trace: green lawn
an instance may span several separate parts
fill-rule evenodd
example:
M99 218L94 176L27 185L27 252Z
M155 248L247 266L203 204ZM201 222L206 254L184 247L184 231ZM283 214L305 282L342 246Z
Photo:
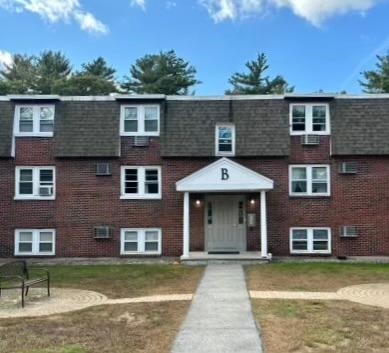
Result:
M367 283L389 282L389 264L374 264L318 263L273 263L268 265L258 265L246 267L246 274L248 282L248 288L251 290L275 290L286 291L290 290L303 291L335 291L340 288L352 285Z
M180 265L166 264L132 264L130 265L104 265L82 266L52 266L48 267L52 280L52 287L57 287L83 289L96 291L104 294L111 298L132 297L150 295L178 293L192 293L194 292L201 277L204 269L203 267L192 267Z

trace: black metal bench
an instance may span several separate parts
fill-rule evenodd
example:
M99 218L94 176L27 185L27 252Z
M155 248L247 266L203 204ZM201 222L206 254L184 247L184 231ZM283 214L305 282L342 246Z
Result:
M22 307L24 307L25 298L28 294L29 288L36 285L47 282L47 293L50 297L50 274L46 269L34 267L29 269L27 265L26 261L19 260L0 265L0 298L2 290L7 289L20 289L21 291Z

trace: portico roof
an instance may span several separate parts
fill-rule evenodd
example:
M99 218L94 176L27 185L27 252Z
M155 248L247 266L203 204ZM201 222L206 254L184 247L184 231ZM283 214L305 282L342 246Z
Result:
M215 162L176 182L176 187L177 191L188 192L234 192L253 191L272 190L274 186L273 180L270 179L248 168L227 158L221 158Z

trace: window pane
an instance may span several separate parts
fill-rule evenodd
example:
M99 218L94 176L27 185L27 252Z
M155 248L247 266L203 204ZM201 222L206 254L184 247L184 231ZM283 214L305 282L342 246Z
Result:
M327 183L312 183L312 193L327 193L328 191Z
M124 245L124 249L125 251L134 252L138 251L138 243L136 242L126 242Z
M53 244L51 243L40 243L39 246L39 252L52 252L53 250Z
M292 117L292 130L295 131L305 131L305 117L306 113L305 106L301 105L302 106L293 106Z
M328 231L326 230L319 230L315 229L317 230L313 230L313 239L316 240L327 240L328 238Z
M137 120L137 107L126 107L125 110L125 120Z
M145 107L145 120L157 120L158 118L158 108L156 107Z
M53 107L41 107L40 110L40 120L53 120L54 118L54 111Z
M146 231L145 236L145 240L148 241L158 241L158 232L156 231Z
M158 131L158 120L145 120L145 131L148 132L153 132Z
M305 181L293 181L292 184L292 192L295 193L306 193L307 191L307 182Z
M46 185L51 185L53 182L53 170L43 169L41 170L40 171L40 183Z
M146 242L145 245L145 251L158 251L158 242Z
M125 172L125 193L138 193L138 170L136 169L126 169Z
M232 143L219 143L219 151L222 152L232 152Z
M312 170L312 179L315 180L327 180L327 168L323 167L313 167Z
M137 120L126 120L124 126L125 132L137 132L138 130L138 124Z
M307 241L293 241L292 247L293 245L293 250L299 250L304 251L308 249L308 245Z
M307 230L305 229L294 229L292 235L294 240L299 239L297 240L302 240L307 239Z
M32 181L33 179L33 173L32 169L22 169L24 170L20 170L20 181Z
M32 236L33 238L32 232L20 232L19 234L19 238L20 242L32 242Z
M219 127L219 140L227 140L226 143L227 141L232 139L232 129L229 127Z
M20 110L20 120L33 120L33 108L31 107L21 107Z
M325 251L329 250L328 247L328 241L314 241L313 246L313 250L316 251Z
M43 121L41 119L40 124L40 132L53 132L54 128L54 122L53 120Z
M40 242L52 242L53 238L53 233L51 232L40 232Z
M32 252L32 243L19 243L19 252Z
M300 167L302 168L296 167L298 168L292 168L292 179L295 180L306 180L307 176L306 168Z
M146 170L145 173L145 193L150 194L159 194L158 173L159 175L158 170Z
M20 121L19 127L19 131L22 132L33 132L33 122L31 121Z
M326 118L326 106L313 106L312 110L312 114L313 118Z
M137 242L138 238L138 235L136 231L129 231L125 232L125 241L133 241Z
M33 193L33 183L31 182L23 182L19 183L19 193L25 195L32 195Z

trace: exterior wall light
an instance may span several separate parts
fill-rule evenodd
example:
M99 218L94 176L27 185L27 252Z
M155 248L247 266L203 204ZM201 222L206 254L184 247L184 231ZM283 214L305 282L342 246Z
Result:
M252 198L250 200L250 205L254 206L255 204L255 200L256 199Z

